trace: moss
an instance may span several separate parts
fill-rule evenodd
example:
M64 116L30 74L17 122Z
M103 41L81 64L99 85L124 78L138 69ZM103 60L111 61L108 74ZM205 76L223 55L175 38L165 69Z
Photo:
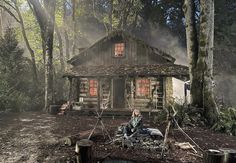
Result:
M201 19L201 24L204 23L208 22L207 21L207 16L202 16ZM203 14L202 13L202 15L203 15Z

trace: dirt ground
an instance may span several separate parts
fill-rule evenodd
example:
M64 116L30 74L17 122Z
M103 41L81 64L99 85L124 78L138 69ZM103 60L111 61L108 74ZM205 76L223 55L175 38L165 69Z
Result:
M93 116L81 116L77 114L70 114L61 116L55 115L51 115L38 112L26 112L24 113L14 113L0 114L0 162L4 163L19 162L25 162L29 163L42 162L70 162L74 156L74 147L63 146L62 140L65 136L77 134L89 133L89 130L91 130L96 122L96 118ZM107 158L116 158L124 160L135 160L147 162L164 162L201 163L202 159L199 157L203 154L198 150L197 156L191 149L185 150L177 148L174 144L177 142L190 142L177 129L172 129L170 134L170 138L168 142L169 146L169 150L166 154L165 160L161 161L160 158L160 152L146 149L137 149L123 148L113 145L106 145L107 139L104 139L101 129L97 131L92 137L94 144L93 149L95 157L100 160ZM206 128L192 127L190 128L184 128L184 130L202 149L207 150L205 149L231 148L236 149L236 137L226 135L219 133L215 133ZM129 117L115 117L114 119L111 117L104 117L103 121L113 137L117 128L120 124L128 121ZM145 125L154 128L159 128L164 134L165 127L165 123L160 125L154 124L148 118L144 118Z

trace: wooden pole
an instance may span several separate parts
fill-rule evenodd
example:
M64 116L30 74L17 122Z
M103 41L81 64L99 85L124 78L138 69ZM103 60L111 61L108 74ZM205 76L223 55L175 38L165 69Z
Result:
M167 113L167 118L166 119L168 122L165 132L164 141L163 142L163 146L161 154L161 158L164 159L164 158L166 147L167 140L170 128L171 124L170 112L166 109Z
M76 144L75 151L78 157L77 158L77 163L91 163L93 162L92 153L92 148L93 142L90 140L86 139L82 139L82 140L76 142Z

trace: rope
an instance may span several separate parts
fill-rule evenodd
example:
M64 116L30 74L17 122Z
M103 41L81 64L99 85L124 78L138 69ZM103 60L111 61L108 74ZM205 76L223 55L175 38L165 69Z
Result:
M164 143L163 146L161 154L162 160L164 157L165 149L165 145L167 140L168 132L171 124L170 122L172 119L175 123L179 131L181 131L181 133L185 136L195 145L196 145L197 148L201 150L201 152L205 152L204 151L190 136L185 132L184 131L179 125L175 118L175 116L177 113L177 112L171 104L171 107L174 113L172 114L174 115L170 115L170 111L168 111L165 107L164 109L167 113L167 118L169 118L170 116L171 120L170 118L166 129L167 133L165 133Z
M185 131L184 133L184 131L179 125L174 117L173 116L173 120L177 126L177 128L181 131L184 136L186 136L190 141L191 139L191 141L195 146L196 144L196 147L200 149L202 153L203 152L205 151L191 138Z

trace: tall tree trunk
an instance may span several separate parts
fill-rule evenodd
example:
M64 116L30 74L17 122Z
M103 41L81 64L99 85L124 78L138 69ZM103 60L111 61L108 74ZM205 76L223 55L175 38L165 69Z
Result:
M34 52L29 43L25 29L25 27L23 19L20 11L17 4L16 4L17 2L15 1L15 9L18 15L20 21L19 21L21 28L22 34L27 48L31 56L32 68L34 79L35 83L38 83L38 76L37 69L36 65L35 56Z
M202 93L202 88L198 86L201 85L202 81L201 83L202 80L198 80L202 78L202 77L197 71L198 49L198 34L196 28L195 13L196 7L193 0L185 0L185 2L183 8L185 14L186 26L186 34L187 50L189 65L190 78L191 88L190 94L191 96L191 104L194 106L199 107L203 107L203 99L198 97L201 97Z
M0 37L3 36L3 27L2 14L3 10L2 12L2 8L0 8ZM0 3L1 5L1 1Z
M65 65L64 61L63 48L62 38L60 32L56 23L55 24L55 30L58 38L59 46L60 60L61 68L61 72L64 72L65 70Z
M76 35L77 31L76 33L77 29L76 16L77 2L77 0L73 0L73 4L72 2L73 6L73 11L72 15L73 25L73 41L72 52L72 56L75 56L76 46Z
M110 5L109 16L109 20L110 26L109 31L110 33L113 29L113 0L110 0Z
M53 41L54 33L55 9L56 1L47 0L45 4L45 8L48 16L47 22L46 33L46 46L45 68L46 66L45 73L45 111L48 111L49 107L50 104L54 103L54 89L53 82L54 78L53 71Z
M194 5L193 1L185 0L185 3L183 7L185 15L186 21L187 50L189 58L190 70L191 89L191 93L192 99L191 104L198 107L203 107L204 111L203 115L207 120L209 125L213 125L217 121L218 117L218 109L213 96L212 79L213 81L213 53L214 31L214 0L202 1L200 3L201 14L200 21L199 42L197 39L197 35L195 21L195 14Z
M39 1L37 0L28 0L33 6L33 11L36 18L39 24L42 40L43 53L45 68L45 105L44 110L48 112L49 106L49 105L53 103L54 101L53 77L53 45L54 29L55 13L55 9L56 1L47 0L43 0L45 9L43 9Z
M64 13L63 14L63 22L64 30L65 42L65 46L66 60L69 60L70 58L70 54L69 43L69 39L67 31L67 23L66 19L67 21L66 11L67 13L66 8L66 2L68 1L65 0L63 6Z
M200 5L201 10L200 25L199 46L199 57L198 61L197 66L202 72L203 80L202 88L203 86L203 100L204 114L210 125L214 124L217 120L218 116L218 109L213 96L213 89L212 85L213 75L213 59L214 27L214 0L210 0L206 1L201 1L201 7Z

